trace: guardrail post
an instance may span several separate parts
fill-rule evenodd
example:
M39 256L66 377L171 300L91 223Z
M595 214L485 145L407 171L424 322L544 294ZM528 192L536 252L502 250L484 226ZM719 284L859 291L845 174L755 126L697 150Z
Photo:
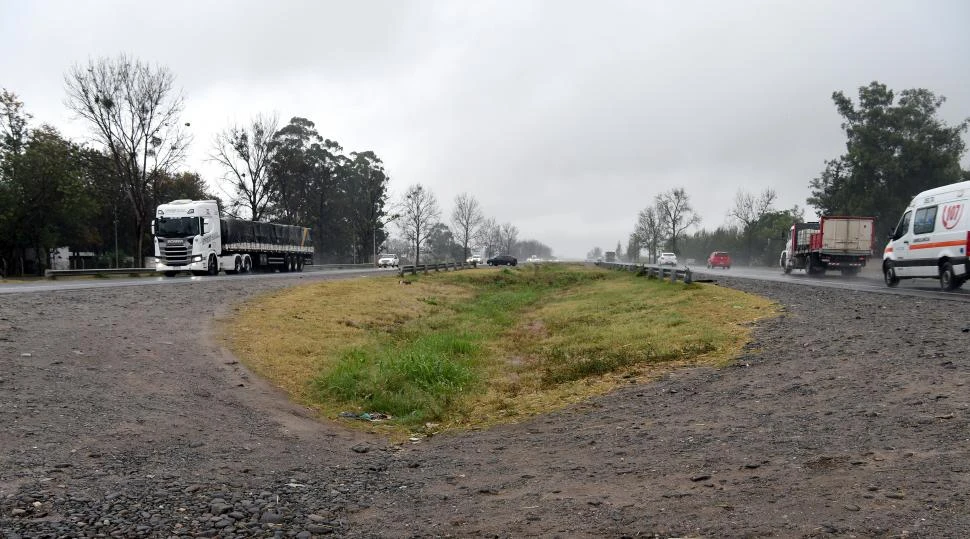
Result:
M692 277L690 268L686 268L685 271L684 280L685 284L691 284L692 282Z
M677 281L677 272L676 268L671 268L671 283L676 283Z

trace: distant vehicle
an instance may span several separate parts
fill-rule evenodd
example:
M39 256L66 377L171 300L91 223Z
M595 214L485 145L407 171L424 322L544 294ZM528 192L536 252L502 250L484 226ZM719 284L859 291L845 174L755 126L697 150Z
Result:
M169 277L185 271L198 275L217 275L221 269L228 274L246 273L255 270L290 272L303 271L305 264L312 263L313 248L309 228L280 224L235 219L220 215L217 201L180 199L158 206L151 227L154 237L155 270Z
M970 220L967 216L970 199L970 180L928 190L918 194L904 211L883 252L883 272L886 286L895 287L901 279L922 278L936 278L944 291L956 290L970 278L967 262L970 251Z
M473 254L466 259L466 263L471 264L482 264L483 262L483 258L481 255L477 254Z
M487 260L487 264L491 266L507 265L512 266L517 266L517 259L510 255L500 255Z
M391 267L399 267L399 259L398 255L394 254L382 254L378 260L377 266L382 268Z
M856 275L865 265L867 260L872 254L874 242L874 217L836 216L823 216L819 222L797 223L791 226L785 250L781 254L779 261L785 273L789 273L794 269L804 269L808 275L820 275L831 269L839 269L845 277Z
M730 269L732 262L729 253L721 251L713 251L707 259L707 268L715 268L722 267L720 268Z
M616 252L608 251L604 253L606 262L616 262Z
M537 263L542 262L542 259L534 255L532 255L525 261L528 263Z
M677 266L677 257L675 253L669 252L662 252L658 258L656 262L660 265L668 265Z

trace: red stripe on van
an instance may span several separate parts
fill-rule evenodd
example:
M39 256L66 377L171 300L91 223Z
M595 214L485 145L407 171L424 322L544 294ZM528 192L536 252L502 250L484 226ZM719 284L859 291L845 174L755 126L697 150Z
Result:
M910 249L913 250L933 248L953 246L965 246L967 242L963 240L950 240L952 241L935 242L931 242L915 244L911 245ZM967 234L970 236L970 233Z

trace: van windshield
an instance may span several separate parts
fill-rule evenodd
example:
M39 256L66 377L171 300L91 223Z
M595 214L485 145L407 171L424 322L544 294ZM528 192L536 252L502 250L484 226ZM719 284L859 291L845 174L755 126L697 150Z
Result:
M200 235L202 230L200 217L189 217L163 218L156 219L156 236L159 237L171 238L188 237Z

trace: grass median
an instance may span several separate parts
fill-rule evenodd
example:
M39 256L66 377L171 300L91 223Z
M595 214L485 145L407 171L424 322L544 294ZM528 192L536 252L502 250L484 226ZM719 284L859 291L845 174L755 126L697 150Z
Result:
M399 435L459 428L477 428L521 419L610 391L619 385L645 380L681 366L701 364L715 365L736 355L747 339L751 321L775 314L775 306L765 299L714 285L673 283L580 265L546 264L504 269L483 269L408 277L406 282L393 277L324 282L275 292L238 307L222 328L229 348L251 369L328 418L355 418L351 423Z

